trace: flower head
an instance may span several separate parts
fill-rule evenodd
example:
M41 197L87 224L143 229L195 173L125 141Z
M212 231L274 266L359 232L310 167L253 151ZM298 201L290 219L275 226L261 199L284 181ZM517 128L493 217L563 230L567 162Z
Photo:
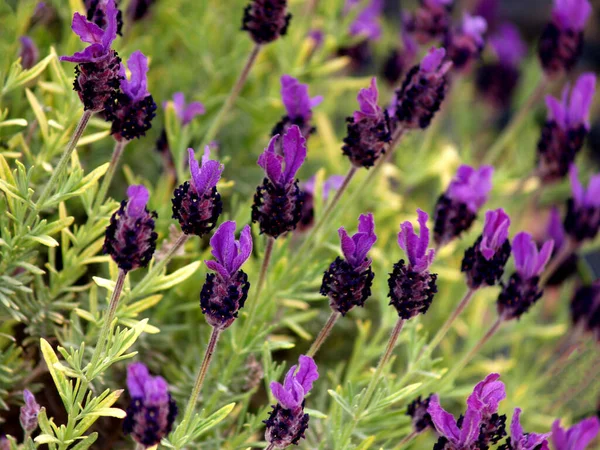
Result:
M31 433L37 428L38 424L38 415L40 411L40 406L37 402L33 394L29 390L25 389L23 392L23 397L26 404L20 408L20 423L23 429L27 433Z
M141 363L133 363L127 367L127 385L131 398L131 403L127 409L127 415L123 424L124 434L131 434L134 440L146 447L150 447L156 445L170 432L177 413L177 407L168 390L168 383L161 376L151 376L146 366Z
M522 410L519 408L515 408L510 428L511 433L510 442L510 450L535 450L539 449L544 450L549 450L547 440L551 433L542 434L530 433L524 433L523 429L520 423L520 415Z
M21 65L23 69L29 69L34 66L37 62L39 58L39 51L34 41L30 37L26 36L22 36L19 38L21 45L19 53L19 57L21 58Z
M590 180L586 190L578 179L578 170L576 166L572 165L569 172L572 192L572 197L568 200L567 207L567 213L565 217L564 225L566 233L576 242L581 242L587 239L593 239L597 234L600 227L600 174L593 175Z
M287 12L287 0L251 0L251 3L245 8L242 25L242 29L248 32L256 44L267 44L286 34L292 15Z
M510 222L510 218L502 208L495 210L491 210L486 212L484 227L480 249L482 254L487 260L491 260L498 249L500 249L504 242L508 239Z
M572 196L575 203L578 207L600 207L600 175L594 175L590 180L587 189L586 189L579 180L578 173L578 169L576 165L572 165L569 172L569 176L571 184Z
M270 387L273 395L279 404L286 409L293 410L301 406L306 396L312 388L313 382L319 378L317 366L312 358L308 356L301 355L299 358L299 364L291 367L287 374L283 385L277 382L271 382Z
M418 221L420 228L420 236L414 232L413 225L409 220L402 223L398 235L398 245L406 252L409 262L409 267L416 272L422 272L428 269L433 261L435 254L435 249L428 249L429 241L429 230L427 226L428 214L417 208Z
M382 30L381 25L381 15L383 11L384 4L383 0L370 0L361 12L359 12L356 18L350 26L350 34L353 36L364 36L369 40L376 40L380 38ZM359 3L355 0L346 0L346 11L347 11L353 8Z
M484 39L483 37L486 32L488 27L486 21L483 17L477 16L473 16L467 13L465 13L463 17L461 28L462 32L466 35L470 36L474 41L480 45L484 44Z
M289 118L293 121L297 119L301 119L307 123L312 117L312 109L323 101L323 96L318 96L311 98L308 93L308 85L300 83L298 80L289 75L283 75L281 78L281 96Z
M479 58L485 44L483 36L487 30L487 23L483 17L475 16L465 13L460 28L454 32L449 34L446 40L446 46L448 49L448 57L453 63L453 69L461 71L468 71L478 57Z
M546 264L550 258L555 241L550 240L545 242L539 252L535 242L530 234L525 232L520 232L513 238L513 253L515 261L515 266L517 271L523 279L530 279L534 277L538 277L543 271Z
M212 248L211 253L215 259L205 261L208 268L218 273L222 278L227 279L231 278L249 258L252 252L252 239L249 225L244 226L240 235L240 239L236 241L235 236L236 223L233 221L227 221L222 224L214 234L210 241L210 244Z
M199 102L186 103L184 93L182 92L176 92L173 96L173 103L175 112L177 116L180 120L183 126L187 125L198 115L203 115L205 112L205 108L203 104Z
M498 29L488 40L490 45L494 51L500 63L516 68L527 53L527 48L517 27L511 23L506 22L502 24Z
M306 157L306 150L305 139L302 135L298 126L292 126L282 138L283 157L275 152L275 145L280 135L274 136L270 141L268 146L258 159L258 165L263 168L268 179L276 186L284 186L289 183L294 181L297 172L302 165Z
M451 199L466 204L469 210L475 213L484 205L487 200L492 187L492 178L494 170L492 166L483 166L477 169L467 165L461 165L458 169L456 175L451 182L447 190L446 195Z
M600 420L596 417L589 417L572 426L571 428L565 430L560 425L560 419L557 419L552 426L552 434L551 438L554 445L555 450L585 450L587 447L600 432Z
M588 0L554 0L554 7L552 13L553 19L558 26L564 30L579 31L583 30L588 19L592 12L592 7Z
M419 44L426 44L433 41L443 39L448 32L451 22L451 11L453 0L422 0L420 6L412 13L403 15L403 24L408 33L414 36Z
M583 125L588 131L590 127L589 118L589 113L593 100L595 90L596 76L592 73L587 73L580 76L575 85L571 90L569 84L564 88L561 101L551 96L546 96L546 103L548 110L548 120L557 123L563 130L576 129Z
M594 284L580 287L575 291L570 305L571 319L574 326L578 326L583 330L592 334L599 343L600 341L600 282L596 281Z

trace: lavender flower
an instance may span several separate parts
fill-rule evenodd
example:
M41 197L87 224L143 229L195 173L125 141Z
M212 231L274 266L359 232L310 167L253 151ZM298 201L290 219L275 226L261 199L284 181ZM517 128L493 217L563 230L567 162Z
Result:
M484 18L465 13L462 22L461 27L448 35L446 42L446 47L448 50L448 57L453 63L453 67L456 71L463 72L469 71L474 63L480 56L485 44L483 36L487 30L487 24Z
M554 241L554 245L552 253L552 257L556 256L561 250L566 243L566 236L560 213L556 207L553 207L550 213L548 224L546 230L545 237ZM577 269L578 257L574 251L554 272L546 281L546 285L551 286L557 286L576 273Z
M521 232L516 235L513 241L513 253L516 271L510 278L508 284L502 283L502 290L498 298L497 306L499 315L505 320L518 318L528 310L542 295L543 291L538 285L540 276L551 255L554 242L551 240L544 243L539 251L535 242L529 233Z
M474 387L473 393L467 398L467 409L464 416L460 417L458 421L441 407L438 396L434 394L430 400L428 410L434 425L440 436L433 450L461 450L489 448L489 444L496 444L506 435L505 426L506 416L497 414L499 402L503 400L506 396L504 384L499 380L500 374L492 373Z
M451 22L451 18L450 14L452 6L453 0L421 0L419 8L414 13L405 15L403 19L405 29L414 36L418 43L423 45L435 41L439 41L447 35Z
M488 40L491 47L497 58L495 62L484 64L477 70L476 85L478 90L489 103L498 108L508 108L520 77L519 65L527 51L526 45L522 40L518 28L510 23L504 23L499 28Z
M102 29L106 29L108 26L108 4L110 0L84 0L84 3L87 10L87 20L95 24ZM118 3L114 3L117 8L117 14L116 18L117 22L117 34L122 36L122 25L123 27L122 13L120 9L118 9Z
M272 382L270 386L272 392L277 401L268 419L264 421L266 428L265 439L276 448L283 449L290 445L297 445L300 439L304 438L304 433L308 429L309 415L304 412L305 397L312 388L313 382L317 380L319 376L316 364L311 357L300 355L299 364L291 367L287 374L283 385L277 382Z
M324 274L320 293L330 298L330 308L344 315L356 306L362 307L371 294L371 288L374 274L371 268L371 259L366 256L377 239L373 214L359 216L358 233L350 237L344 227L338 228L342 251L344 258L337 257Z
M416 433L420 433L429 428L433 429L435 428L430 413L429 415L428 408L433 394L430 394L429 396L423 399L420 395L408 405L406 414L412 418L412 427Z
M596 417L590 417L579 422L567 430L563 429L560 425L560 419L557 419L552 426L552 434L551 438L554 445L555 450L585 450L598 434L600 431L600 420Z
M175 189L172 200L172 206L173 218L179 221L182 231L188 235L196 235L201 237L213 230L222 211L222 203L221 198L216 186L225 167L217 161L210 159L210 148L206 145L201 167L195 158L194 149L190 148L188 150L191 179Z
M383 0L370 0L362 10L358 14L353 22L351 23L349 31L351 36L362 36L369 40L378 40L381 36L382 31L381 22L381 15L383 11L384 4ZM359 5L362 2L355 0L346 0L345 11L347 13L352 9Z
M427 226L428 214L417 208L418 221L420 226L420 236L414 232L412 223L408 221L402 223L398 235L398 245L405 251L408 258L408 264L402 259L394 265L394 269L388 280L390 302L396 309L400 318L407 320L420 314L425 314L430 306L437 289L436 282L437 274L430 274L429 267L433 261L435 254L434 249L428 249L429 241L429 230Z
M267 44L286 34L292 15L287 12L287 0L251 0L251 3L245 8L242 27L243 30L249 33L256 44Z
M443 62L447 52L442 48L437 49L431 48L420 64L413 67L406 76L402 86L396 93L395 115L400 126L408 129L427 128L435 114L439 110L447 92L448 84L447 74L452 66L452 62Z
M21 67L24 69L30 69L38 62L39 58L39 51L34 41L30 37L26 36L22 36L19 38L21 45L19 56L21 59Z
M186 103L184 93L182 92L176 92L173 96L173 104L175 112L177 116L181 122L182 126L187 126L196 116L205 114L206 110L203 104L199 102ZM166 105L166 102L163 104Z
M537 173L544 182L550 182L560 179L566 175L577 154L583 146L584 140L590 129L589 112L593 99L595 89L596 77L591 73L586 73L579 77L575 85L569 93L569 86L565 87L561 101L551 96L545 97L548 110L548 118L543 128L537 148Z
M77 63L75 70L76 77L74 87L84 105L84 110L97 111L103 110L106 102L118 92L120 80L122 76L120 72L120 59L118 55L111 47L117 33L117 11L114 0L107 0L106 9L106 16L107 24L104 30L94 23L89 21L79 13L74 14L71 28L79 36L82 41L90 44L84 51L76 53L72 56L62 56L59 60Z
M314 205L315 183L315 177L313 176L307 182L302 183L300 187L304 195L303 198L303 205L300 220L297 225L296 231L303 232L312 227L314 220ZM341 175L332 175L323 183L322 190L322 197L323 201L327 201L331 191L337 191L341 186L345 177Z
M572 192L572 197L568 200L567 207L567 212L564 223L564 227L567 235L577 243L579 243L587 239L593 239L597 234L600 227L600 174L595 175L591 178L587 189L585 189L578 179L578 170L576 166L572 165L569 172Z
M456 238L463 232L469 230L476 217L478 212L487 200L492 186L493 166L482 166L479 170L467 165L461 165L445 193L440 196L436 204L435 213L434 238L437 245L442 246Z
M570 307L571 317L574 326L579 327L584 331L589 332L596 340L600 342L600 283L597 282L589 286L583 286L577 289L571 301Z
M258 160L258 165L262 167L266 175L262 184L258 187L254 197L254 203L252 209L252 221L259 223L261 232L275 238L286 232L293 231L300 219L303 206L303 195L298 186L298 180L294 177L306 158L306 141L302 136L298 126L292 125L282 139L283 156L276 153L276 143L280 136L274 136L271 140L268 147L261 155Z
M41 407L36 401L35 397L29 390L25 389L23 392L24 402L25 400L25 405L21 407L20 412L20 422L21 426L27 435L31 434L38 426L38 415Z
M123 200L119 209L112 215L109 225L106 230L103 252L108 253L117 264L119 268L127 272L142 267L146 267L150 261L154 252L158 235L154 232L156 212L149 212L146 206L149 198L149 193L143 185L131 185L127 191L128 201Z
M550 433L544 434L528 433L524 433L523 429L520 423L521 408L515 408L510 428L511 436L507 439L506 443L500 446L498 450L549 450L547 438L552 434Z
M250 227L246 225L242 230L239 240L235 240L236 222L228 221L222 224L214 234L210 242L215 260L204 261L208 268L216 273L207 275L205 283L200 294L200 302L202 311L209 325L218 329L223 330L229 327L237 317L239 309L244 306L250 285L247 275L241 268L250 256L252 251L252 240Z
M483 17L491 28L495 28L495 25L497 21L499 5L499 0L479 0L474 10L475 15Z
M113 95L105 105L105 119L112 122L111 133L117 140L129 140L142 137L151 127L151 122L154 117L157 106L147 89L147 83L148 61L145 55L140 51L135 51L128 60L127 64L132 76L127 80L125 67L121 64L120 73L121 78L120 83L121 91Z
M347 135L344 139L344 144L342 148L344 155L348 156L352 164L356 167L372 167L377 159L384 153L387 145L391 140L388 113L378 105L378 91L375 77L373 77L369 88L361 89L357 97L360 109L354 112L353 116L346 119L347 125Z
M477 239L474 245L465 251L464 257L462 262L461 271L465 272L468 286L472 289L477 289L484 284L491 286L495 285L499 280L503 274L505 265L511 253L511 246L508 237L509 233L510 219L508 215L501 208L496 210L486 212L484 227L482 235Z
M281 76L281 96L287 113L275 126L272 131L272 136L285 134L292 125L297 125L300 129L304 138L308 139L311 134L317 129L311 125L312 113L312 108L320 104L324 98L320 95L311 99L308 93L308 85L302 84L296 79L288 75Z
M176 404L168 391L168 384L162 377L150 375L147 367L142 363L133 363L127 367L127 385L131 399L123 425L123 430L126 435L131 434L134 440L146 448L156 445L170 432L178 411Z
M407 33L403 30L401 37L403 44L402 48L393 49L390 53L384 64L383 71L383 76L390 85L395 85L400 79L403 74L413 65L419 49L415 40Z
M126 11L126 15L130 22L134 22L142 20L148 14L151 7L154 4L155 0L132 0L128 3L128 7Z
M583 47L583 31L588 18L592 12L592 8L588 0L554 0L554 8L552 14L552 21L546 25L539 42L538 54L545 73L549 76L556 76L569 71L574 67L582 53Z

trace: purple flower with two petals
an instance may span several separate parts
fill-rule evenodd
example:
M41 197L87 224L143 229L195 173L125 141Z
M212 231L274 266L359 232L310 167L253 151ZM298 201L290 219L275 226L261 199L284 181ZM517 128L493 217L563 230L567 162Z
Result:
M74 14L71 28L80 38L84 42L90 44L84 51L78 52L71 56L61 56L60 60L77 63L75 71L76 76L74 87L84 105L84 109L96 112L103 110L106 102L114 95L118 93L122 76L120 72L120 59L118 55L111 47L117 33L117 11L114 0L108 0L106 6L106 15L107 25L104 30L94 23L89 21L82 15L78 13Z
M407 129L427 128L434 116L439 110L448 88L448 72L452 66L452 62L444 61L446 50L442 48L431 48L420 64L413 67L406 76L402 86L396 93L394 112L400 126Z
M502 290L498 297L497 306L499 315L505 320L516 319L529 310L532 305L542 296L543 291L538 285L540 276L551 256L554 243L552 240L546 241L539 250L531 235L525 232L519 232L513 240L513 253L516 270L507 283L502 283Z
M585 450L598 434L600 431L600 420L596 417L590 417L579 422L568 429L563 429L560 425L560 418L553 423L551 440L554 445L555 450Z
M123 425L123 430L126 435L131 434L134 440L146 448L157 445L171 430L178 411L177 407L168 390L168 383L161 376L151 376L146 366L142 363L132 363L127 368L127 385L131 399Z
M33 394L29 390L25 389L23 392L23 396L25 403L21 408L19 417L21 426L27 435L31 434L38 426L38 415L40 411L41 407L37 402Z
M117 264L120 269L126 272L147 266L152 257L156 247L157 234L154 230L155 224L156 212L149 212L146 206L149 198L149 191L142 185L131 185L127 191L128 201L123 200L118 210L111 216L110 223L106 230L103 252L108 253Z
M405 251L408 258L408 265L402 259L396 264L388 280L390 302L396 309L400 318L407 320L419 314L425 314L430 306L437 289L436 282L437 274L431 274L428 270L435 256L435 250L428 249L429 241L429 230L427 226L428 214L418 208L417 212L420 228L420 236L415 233L412 223L408 221L402 223L398 235L398 245Z
M510 428L511 437L508 438L506 443L499 447L499 450L549 450L548 439L552 433L541 434L531 433L524 433L523 429L520 423L520 415L522 410L519 408L515 408Z
M495 62L484 64L477 70L476 81L477 88L487 101L497 108L505 108L509 107L516 87L520 77L519 65L527 51L526 45L521 38L518 28L510 23L504 23L498 29L488 40L491 47L497 58Z
M87 10L87 20L94 23L104 30L108 25L107 13L109 0L84 0L84 3ZM115 1L115 5L117 8L117 14L116 18L117 22L117 34L122 36L122 28L123 26L122 13Z
M383 0L370 0L362 10L358 14L353 22L351 23L349 31L351 36L362 36L369 40L378 40L381 36L382 32L381 21L381 17L383 10L384 4ZM360 4L362 2L355 0L347 0L346 3L345 11L348 12Z
M401 39L403 43L403 47L393 49L390 53L384 64L382 74L388 83L393 86L399 81L401 77L409 68L413 66L414 62L419 50L417 42L403 29L401 36Z
M287 12L287 0L251 0L251 2L245 9L242 24L242 30L247 31L256 44L261 45L269 43L286 34L292 15Z
M173 218L178 220L183 232L188 235L196 235L201 237L213 230L222 211L222 204L221 197L216 187L224 168L223 164L210 159L210 147L206 145L201 167L195 157L194 149L190 148L188 150L191 179L175 189L172 200L172 206Z
M206 111L204 106L202 103L195 101L190 103L186 103L185 96L183 92L176 92L173 96L173 104L175 112L181 123L184 126L188 125L196 116L205 114Z
M474 63L480 56L485 44L484 35L487 30L487 24L484 18L479 16L475 16L465 13L462 22L461 27L448 35L446 42L446 47L448 50L448 57L453 63L453 68L457 71L462 72L466 72L470 70Z
M416 39L418 43L424 45L434 41L440 41L447 35L451 22L451 11L453 0L420 0L420 6L411 14L405 14L403 17L404 28Z
M591 285L578 287L571 301L570 306L571 317L573 325L580 328L584 331L589 333L600 343L600 283L598 281Z
M572 196L567 203L567 212L564 223L564 227L567 234L574 242L579 243L587 239L593 239L597 234L600 227L600 174L593 175L590 180L586 190L578 179L578 168L573 164L570 169L569 174L571 184Z
M279 136L274 136L265 150L258 159L258 165L263 168L266 176L256 192L252 209L252 221L259 223L261 232L275 238L286 232L293 231L300 219L303 206L303 194L299 188L296 174L302 165L306 157L306 142L298 126L293 125L283 137L281 143L283 156L276 152L276 146Z
M461 165L446 191L438 199L435 210L434 240L438 246L444 245L456 238L465 231L469 230L476 217L478 212L487 200L492 187L492 178L494 170L492 166L483 166L477 169L467 165Z
M241 268L251 255L252 249L252 240L250 227L247 225L242 229L239 240L235 240L236 223L232 221L227 221L220 226L210 240L211 252L215 259L204 261L208 268L216 273L207 275L200 296L201 309L208 323L215 328L222 330L230 326L238 315L238 310L244 306L250 285L247 275Z
M369 88L360 89L357 99L359 104L359 110L354 112L353 116L346 119L347 125L347 135L344 139L344 144L342 148L344 155L348 156L353 166L358 168L363 167L367 168L372 167L377 160L385 151L387 146L391 139L388 113L378 105L378 92L376 78L372 77Z
M300 220L297 225L296 231L303 232L312 227L314 220L314 205L315 183L315 175L306 182L301 184L300 187L304 194L302 211ZM322 188L322 197L323 201L327 201L331 192L339 190L343 183L345 177L341 175L332 175L324 181Z
M21 67L26 70L31 68L38 62L39 58L39 51L34 41L30 37L26 36L22 36L19 38L21 45L19 53Z
M314 360L310 357L302 355L299 358L299 364L291 367L287 374L283 385L277 382L271 382L270 387L273 395L277 401L268 419L264 421L266 425L265 439L276 448L285 448L292 444L297 445L300 439L304 438L304 434L308 427L309 415L304 412L305 397L312 388L313 383L320 377Z
M287 113L275 126L272 131L272 136L285 134L292 125L297 125L300 129L304 138L308 139L311 134L316 130L312 125L311 121L312 117L312 109L323 101L323 96L310 97L308 91L308 85L300 83L298 80L289 75L283 75L281 78L281 97Z
M503 274L505 265L511 253L511 246L508 238L510 222L510 218L502 208L495 210L486 211L484 227L483 232L476 241L473 246L466 250L462 262L461 271L465 272L468 286L472 289L477 289L484 284L491 286L495 285L500 279Z
M548 110L548 117L542 131L537 147L537 173L544 182L551 182L563 178L568 172L570 165L574 163L576 155L582 147L590 128L589 113L595 91L596 77L593 73L587 73L580 76L572 90L568 84L563 91L562 100L549 96L545 97Z
M552 21L546 25L540 39L538 53L543 68L547 76L557 76L571 70L577 62L583 51L583 31L588 18L592 12L592 8L588 0L554 0L554 7L552 13Z
M372 214L363 215L359 216L358 232L350 237L344 227L338 229L343 257L337 257L324 274L320 294L329 297L331 309L344 315L357 305L362 307L371 294L371 288L374 274L371 268L371 260L367 255L377 239L375 232L375 222Z

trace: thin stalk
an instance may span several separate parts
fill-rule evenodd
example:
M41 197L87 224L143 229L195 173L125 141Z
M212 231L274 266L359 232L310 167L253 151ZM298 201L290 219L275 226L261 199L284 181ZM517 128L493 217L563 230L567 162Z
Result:
M539 283L541 287L545 286L550 278L556 271L569 257L577 248L577 244L572 240L568 239L556 255L551 259L541 277Z
M49 180L46 184L37 201L36 204L35 210L31 212L25 224L26 227L31 225L36 216L34 212L38 212L43 208L44 204L50 195L58 180L64 171L76 146L77 143L83 134L92 114L92 111L85 110L74 131L66 147Z
M91 360L90 367L93 371L95 369L104 350L112 325L117 309L127 272L121 269L119 269L117 280L110 301L109 306L104 318L104 322Z
M275 448L275 444L271 443L273 444L270 444L268 447L267 446L265 450L273 450Z
M517 132L533 107L539 102L546 90L548 82L547 78L543 74L535 88L517 113L513 116L511 120L494 143L488 150L484 158L484 164L493 164Z
M321 330L319 334L311 346L306 356L314 357L315 355L330 333L339 317L340 317L340 313L336 311L333 311L330 316L326 323Z
M395 450L399 449L403 446L410 442L416 437L417 437L419 433L416 431L412 431L411 433L401 440L395 448Z
M260 295L266 279L267 272L271 258L275 240L273 237L269 236L267 242L263 260L260 271L259 278L256 288L253 295L254 299L250 304L248 316L243 329L241 342L243 343L247 337L254 319L260 299Z
M101 185L96 197L92 211L92 216L96 216L105 199L107 193L110 186L125 147L129 141L127 140L119 140L121 141L116 141L110 163L106 173L105 174Z
M186 422L187 429L189 432L190 420L193 413L205 379L211 361L216 349L216 345L221 332L218 328L213 328L207 348L201 365L184 414L182 422Z
M255 44L246 62L244 67L225 102L217 114L204 138L204 144L207 144L215 138L220 129L222 121L235 102L240 92L244 85L261 49L261 44Z
M453 323L469 304L476 290L471 288L469 288L455 309L442 326L429 344L425 347L423 347L416 360L417 362L423 354L427 352L432 352L439 344L450 329Z

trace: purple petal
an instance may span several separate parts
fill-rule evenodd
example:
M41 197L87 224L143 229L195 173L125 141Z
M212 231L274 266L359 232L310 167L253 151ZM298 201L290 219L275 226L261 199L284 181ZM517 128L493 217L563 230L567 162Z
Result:
M128 365L127 370L127 386L131 397L144 397L144 387L146 383L150 377L149 372L146 366L142 363L139 362Z
M298 372L295 377L302 387L304 392L305 397L312 388L313 382L317 380L319 377L317 366L312 357L300 355L299 360L299 367Z
M183 113L181 119L184 126L190 123L196 116L205 114L206 110L203 104L199 102L193 102L188 104Z
M202 165L200 168L195 158L193 149L188 149L190 170L192 174L192 182L198 194L200 195L210 190L218 184L225 166L217 161L208 159L210 154L210 147L206 145L202 161Z
M129 81L125 76L125 72L123 66L121 66L123 79L121 79L121 88L126 95L132 100L136 102L143 99L148 95L147 86L148 61L146 56L139 50L132 53L127 62L131 75Z
M489 38L489 42L496 54L500 62L516 68L527 53L527 49L526 45L521 38L520 32L516 26L510 23L503 23L495 33Z
M332 175L324 182L323 187L323 200L327 200L332 190L336 191L340 189L344 181L345 177L341 175Z
M440 66L446 55L446 50L443 48L438 48L432 47L427 54L422 60L420 64L420 69L425 72L433 72L437 70Z
M245 225L240 234L240 237L238 249L238 253L235 257L231 268L232 272L237 272L241 267L248 259L252 253L253 243L251 234L251 230L249 225Z
M555 0L554 3L553 15L554 19L563 29L577 32L582 31L592 11L592 8L588 0Z
M371 78L370 88L365 88L360 90L357 98L360 110L355 112L354 113L354 120L358 121L364 118L376 118L382 111L378 104L378 91L375 77Z
M545 100L548 111L548 120L556 122L561 128L567 128L567 114L566 109L562 102L552 96L546 96Z
M482 240L480 246L481 253L486 259L490 260L498 249L502 246L508 237L509 232L510 220L509 216L508 216L502 208L495 210L486 212L486 214Z
M593 102L596 80L596 76L592 73L585 73L579 77L575 85L571 91L568 108L567 117L567 121L572 128L576 127L583 124L588 131L590 127L589 118L589 114L591 106Z
M563 245L565 237L565 232L559 210L555 207L553 207L550 213L548 225L546 230L546 234L554 241L554 245L555 249L560 249Z
M515 408L514 411L510 427L511 435L511 440L516 443L520 442L523 438L523 429L520 423L520 415L522 411L520 408Z
M427 411L430 415L437 431L442 435L454 443L459 443L460 431L453 416L442 408L439 402L439 399L437 395L432 395Z
M573 198L577 206L578 205L583 205L585 198L585 191L583 186L579 180L578 175L578 169L575 164L571 164L569 171L569 176Z
M287 182L291 181L294 179L297 172L302 165L306 157L306 141L297 125L292 125L283 137L283 152L285 160L285 170L283 174L283 179Z
M104 35L104 30L94 23L87 20L86 17L76 12L73 17L71 27L74 33L78 35L82 41L88 43L93 44L98 43L102 44L102 38Z
M149 193L147 189L142 185L130 185L127 191L128 200L127 205L127 212L128 216L136 218L141 216L145 211L146 206L149 199Z
M447 195L452 199L464 203L472 212L476 213L486 202L492 187L492 178L494 170L492 166L483 166L477 170L467 165L461 165L459 168L455 177L450 184L447 190Z
M463 33L473 38L477 43L482 44L484 41L483 36L487 30L487 24L486 20L482 17L478 16L472 16L466 12L463 17L462 25L462 29Z
M168 386L167 382L160 375L155 377L149 377L144 386L145 394L145 402L148 407L150 405L157 406L163 405L169 401Z
M467 408L460 431L459 444L463 446L462 448L468 448L475 443L479 435L481 422L481 413L476 409L471 408Z
M108 49L116 37L117 33L118 26L117 21L118 10L115 4L115 0L107 0L106 5L105 14L107 23L106 28L102 37L102 44L105 49Z
M338 234L341 242L341 247L344 257L349 264L354 265L355 261L354 256L356 248L356 245L354 241L348 234L344 227L340 227L338 230Z
M211 270L218 273L224 279L229 279L230 275L227 269L222 265L218 262L214 260L206 260L204 261L207 267Z
M288 75L283 75L280 80L282 88L281 91L282 100L286 109L288 116L292 119L302 118L306 121L310 120L312 115L311 106L311 100L308 93L308 85L302 84L296 79Z
M376 40L380 38L381 34L381 29L380 18L383 8L383 0L370 0L369 4L360 12L350 27L350 34L354 36L364 36L370 40Z
M587 190L585 194L584 202L588 206L596 207L600 207L600 174L592 176L589 182Z
M271 139L268 146L260 156L257 163L265 172L267 176L274 185L279 185L281 181L283 173L283 158L275 153L275 144L279 138L279 135L274 135Z
M600 420L596 417L590 417L581 421L567 430L562 429L559 424L561 422L557 419L552 426L552 440L556 449L557 450L585 450L598 434L600 431Z
M71 56L61 56L60 59L62 61L66 61L76 63L94 62L97 61L105 56L105 51L102 45L97 43L89 46L81 52L77 52Z
M536 265L534 269L534 275L537 276L541 275L552 254L554 246L554 240L547 240L543 245L537 256L537 260Z
M467 404L472 407L475 407L479 405L480 411L483 416L488 416L497 412L500 401L506 398L505 386L503 382L499 381L500 375L496 373L491 373L482 381L475 386L472 393L467 400Z
M212 248L211 253L215 258L227 271L230 276L232 273L231 269L235 256L235 252L236 248L235 243L235 235L236 223L233 221L227 221L221 224L210 240L210 244Z
M173 103L175 112L178 117L183 122L185 107L186 107L185 98L183 92L176 92L173 96Z

